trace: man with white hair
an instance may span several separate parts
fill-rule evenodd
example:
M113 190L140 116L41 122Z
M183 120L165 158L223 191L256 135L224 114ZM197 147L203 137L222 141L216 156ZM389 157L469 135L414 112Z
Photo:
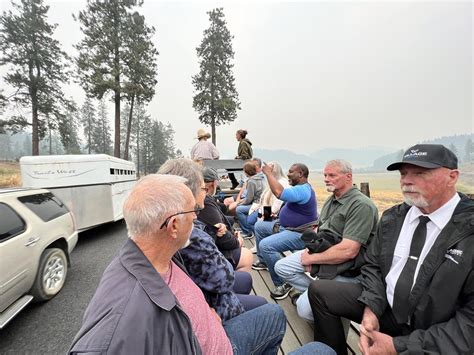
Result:
M285 281L303 293L297 298L296 305L299 316L311 322L313 321L313 316L307 293L307 289L313 279L321 278L345 282L359 282L358 276L360 272L361 263L355 262L362 259L366 248L375 233L378 219L378 212L375 203L353 186L352 169L350 162L340 159L327 161L324 170L324 181L327 191L333 193L323 205L316 233L308 232L303 233L303 238L308 237L317 240L321 238L327 242L332 238L338 240L326 249L317 252L311 251L307 248L296 252L278 261L275 266L275 272Z
M401 161L388 165L387 170L400 170L400 187L406 202L386 210L381 217L376 234L366 253L366 263L361 269L362 283L340 283L330 280L318 280L311 283L308 293L314 316L314 338L329 345L339 354L346 354L344 331L340 320L341 316L361 323L359 347L364 354L474 354L474 201L455 190L459 174L457 159L454 153L442 145L428 144L419 144L407 149Z
M130 238L105 271L97 289L85 313L82 327L73 342L69 354L189 354L276 353L283 337L286 319L280 308L275 305L266 305L245 313L223 323L213 310L207 304L203 294L189 277L181 264L173 258L177 251L188 244L194 220L199 209L189 188L184 185L185 178L170 175L148 175L139 181L131 192L124 205L124 215Z

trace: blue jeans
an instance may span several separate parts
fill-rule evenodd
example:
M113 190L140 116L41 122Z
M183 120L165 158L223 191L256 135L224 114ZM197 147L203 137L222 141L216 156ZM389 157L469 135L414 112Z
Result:
M273 227L276 222L276 220L272 221L266 221L260 220L255 223L254 228L254 232L256 243L257 256L261 262L262 260L263 262L263 258L259 251L259 245L262 240L263 239L273 234Z
M236 208L236 215L238 219L241 229L244 234L248 234L250 233L250 229L249 225L247 221L248 215L248 213L251 207L251 205L238 205Z
M298 251L278 261L275 266L275 272L283 281L288 283L295 287L298 291L303 292L296 302L297 312L300 317L310 322L314 322L313 313L309 301L307 290L312 280L311 278L304 273L305 270L301 263L301 255L303 251ZM337 276L332 280L343 282L360 282L358 277L353 278L341 276Z
M289 353L288 355L337 355L335 351L332 348L325 344L320 342L311 342Z
M252 287L252 278L249 272L237 271L236 270L234 283L233 290L243 306L246 311L256 308L268 303L266 299L263 297L255 295L250 295Z
M255 234L254 226L258 219L258 211L255 211L248 215L247 222L249 226L250 231L254 234Z
M281 307L275 304L267 304L246 312L223 323L224 329L230 341L234 355L261 354L276 355L283 339L286 329L286 317Z
M280 232L269 236L260 241L259 247L259 251L261 254L263 259L262 261L267 265L270 275L275 286L281 286L284 282L276 273L274 268L277 261L281 259L283 251L291 251L300 250L305 248L305 243L300 239L301 233L293 231L287 230L281 227Z

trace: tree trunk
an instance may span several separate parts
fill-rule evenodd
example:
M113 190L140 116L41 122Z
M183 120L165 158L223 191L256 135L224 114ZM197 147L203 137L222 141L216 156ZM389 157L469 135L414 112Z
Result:
M139 143L140 133L140 128L139 115L137 118L137 176L139 179L140 175L140 147ZM133 104L133 97L132 99L132 106Z
M35 78L33 74L33 67L31 63L29 67L30 82L32 83L29 89L32 105L32 155L34 156L39 155L39 132L38 109L38 102L36 82Z
M216 137L215 120L215 116L213 115L211 119L211 126L212 136L212 140L213 144L217 147L216 142Z
M126 138L124 150L124 159L127 160L128 160L129 150L129 144L131 132L133 115L133 111L135 95L132 94L132 98L131 99L129 117L127 127Z
M115 90L115 95L114 99L115 103L115 130L114 149L114 156L118 158L120 158L120 92L119 90Z

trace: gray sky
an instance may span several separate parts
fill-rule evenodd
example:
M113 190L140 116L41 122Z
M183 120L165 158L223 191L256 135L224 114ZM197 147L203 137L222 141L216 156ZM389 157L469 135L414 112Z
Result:
M263 2L238 1L232 2L186 2L147 0L140 12L145 14L147 23L156 27L155 44L160 53L158 60L158 83L155 97L148 107L149 114L163 122L170 122L176 131L175 141L186 157L195 141L196 131L202 127L192 107L193 88L190 77L199 71L195 49L201 42L203 32L209 25L206 11L223 6L230 32L234 35L233 46L235 53L234 74L242 108L235 123L217 127L217 145L222 158L233 158L236 153L235 131L242 127L249 131L248 137L257 148L284 149L307 154L322 148L380 146L403 148L420 141L448 135L474 133L472 52L473 48L473 6L471 2L384 1L374 2L351 1ZM85 8L86 1L46 1L50 6L49 19L58 25L55 35L70 55L76 55L72 45L81 39L82 34L70 15ZM72 86L66 91L81 105L84 96L80 88ZM1 10L11 9L10 1L0 0Z

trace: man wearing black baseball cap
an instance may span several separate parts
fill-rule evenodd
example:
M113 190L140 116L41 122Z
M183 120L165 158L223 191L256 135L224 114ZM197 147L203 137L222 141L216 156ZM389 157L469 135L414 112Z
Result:
M404 154L401 161L388 165L387 170L400 170L400 183L405 202L384 212L380 220L377 233L366 254L367 264L362 267L362 284L350 284L324 280L313 281L309 289L309 296L315 321L315 339L330 345L340 354L346 353L343 329L339 317L345 317L361 323L359 346L364 354L419 354L426 353L449 354L474 354L474 273L472 268L474 257L474 201L457 191L455 186L459 175L457 156L443 145L419 144L408 149Z

